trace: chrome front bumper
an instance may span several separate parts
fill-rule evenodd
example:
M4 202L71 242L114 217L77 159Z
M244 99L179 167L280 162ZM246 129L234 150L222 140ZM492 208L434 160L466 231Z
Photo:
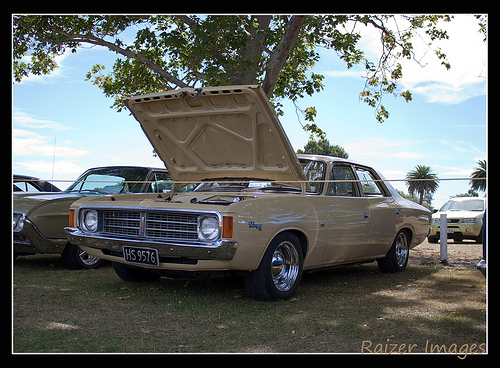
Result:
M234 256L238 243L237 241L227 240L220 240L209 244L201 243L161 242L154 240L107 237L96 235L91 236L82 232L77 228L69 227L65 228L66 235L70 243L77 245L101 250L105 255L116 256L122 254L122 246L151 247L157 248L160 254L160 263L162 257L170 257L179 258L184 257L192 259L203 260L213 259L216 260L231 260Z

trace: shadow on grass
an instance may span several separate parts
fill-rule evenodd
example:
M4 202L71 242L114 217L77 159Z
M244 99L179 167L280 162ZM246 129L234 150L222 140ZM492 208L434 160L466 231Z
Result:
M25 352L287 352L361 352L362 341L370 341L374 346L379 343L416 344L412 352L424 353L426 343L447 345L481 343L485 341L485 281L478 271L453 270L432 266L409 266L405 272L396 274L379 273L376 263L341 267L325 271L304 274L300 287L293 299L270 303L258 302L250 298L240 277L185 281L164 279L150 283L126 283L120 280L109 265L96 270L71 271L64 269L57 256L18 257L14 264L14 351Z

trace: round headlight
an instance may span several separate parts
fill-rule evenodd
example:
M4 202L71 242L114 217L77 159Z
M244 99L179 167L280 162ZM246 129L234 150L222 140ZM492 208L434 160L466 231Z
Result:
M18 231L22 230L24 223L24 214L22 213L13 213L13 230L17 232Z
M83 214L83 220L82 222L84 229L90 232L94 232L97 230L98 224L98 216L97 211L93 210L85 210Z
M198 236L200 240L207 241L214 241L219 237L220 227L219 221L216 217L208 216L207 217L203 217L199 220L198 231Z

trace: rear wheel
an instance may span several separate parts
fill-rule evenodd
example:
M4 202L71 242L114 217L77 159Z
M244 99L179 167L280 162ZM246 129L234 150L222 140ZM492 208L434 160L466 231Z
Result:
M381 259L377 260L380 271L386 273L402 272L406 268L409 256L409 250L410 240L406 231L401 230L397 235L389 251L385 257Z
M282 233L275 237L269 246L264 255L258 268L254 271L250 271L245 274L245 284L248 291L255 300L272 301L280 299L288 299L293 296L300 282L303 268L303 255L299 240L295 234L291 233Z

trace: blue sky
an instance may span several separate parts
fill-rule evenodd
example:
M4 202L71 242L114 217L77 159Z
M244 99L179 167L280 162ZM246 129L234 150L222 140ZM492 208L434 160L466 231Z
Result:
M407 103L401 98L386 96L383 102L391 115L383 124L376 123L373 109L358 99L364 84L362 67L347 70L334 51L322 49L320 62L316 65L314 71L325 75L325 89L311 98L304 98L298 102L301 107L315 106L318 111L316 122L326 133L331 143L343 146L353 160L375 167L389 179L401 179L417 164L430 165L440 178L469 177L478 159L486 159L487 145L487 47L477 29L477 24L471 16L459 15L450 23L444 25L451 38L438 44L449 57L451 68L448 72L425 47L425 40L414 40L415 51L422 57L419 65L413 61L404 61L402 87L413 92L413 102ZM163 163L152 155L152 148L136 120L125 111L120 113L110 108L113 101L105 97L97 87L85 80L85 75L95 63L104 64L109 71L117 55L101 48L80 49L76 54L67 53L59 58L59 68L49 76L32 76L12 86L12 167L14 173L68 181L54 183L63 189L82 172L90 167L112 165L138 165L162 167ZM285 114L280 120L294 148L302 148L309 138L299 124L293 104L283 100ZM442 181L433 201L434 207L439 207L453 194L468 192L468 181ZM364 29L362 47L369 56L376 58L380 51L377 33ZM393 182L396 188L407 191L403 182Z

